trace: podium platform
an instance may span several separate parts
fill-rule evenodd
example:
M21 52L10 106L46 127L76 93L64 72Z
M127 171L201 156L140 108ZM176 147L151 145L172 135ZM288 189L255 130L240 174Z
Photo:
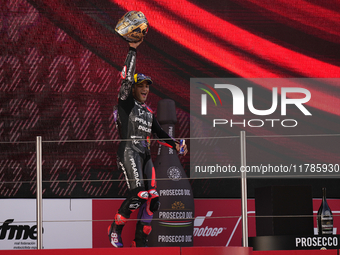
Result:
M40 255L100 255L116 254L114 255L129 255L134 254L135 250L138 249L138 254L141 255L159 254L166 255L207 255L205 254L214 255L252 255L252 248L234 247L148 247L146 248L105 248L83 249L62 249L22 250L5 250L1 251L1 255L31 255L35 254Z

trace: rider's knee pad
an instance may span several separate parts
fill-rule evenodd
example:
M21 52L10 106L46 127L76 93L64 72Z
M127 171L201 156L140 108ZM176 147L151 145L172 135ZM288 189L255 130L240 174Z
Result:
M149 197L149 193L141 188L136 188L138 189L131 190L130 193L126 199L123 203L120 209L119 208L119 213L120 213L126 217L128 218L132 212L138 209L141 205L147 201Z

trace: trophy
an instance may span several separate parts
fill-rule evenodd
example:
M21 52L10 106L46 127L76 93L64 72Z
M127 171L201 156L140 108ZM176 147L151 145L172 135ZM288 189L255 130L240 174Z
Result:
M115 28L115 32L121 37L125 40L129 42L137 42L141 40L146 34L148 30L148 22L145 16L142 12L138 11L129 11L119 20Z

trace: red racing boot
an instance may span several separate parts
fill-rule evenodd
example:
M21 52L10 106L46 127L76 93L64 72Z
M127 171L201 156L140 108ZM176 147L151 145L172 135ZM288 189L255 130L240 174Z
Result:
M135 239L134 240L131 244L131 247L147 247L147 238L150 233L152 229L153 228L149 225L146 225L139 221L138 220L136 227Z
M122 230L125 224L127 219L120 214L118 213L116 213L114 221L108 228L108 235L111 243L114 247L118 248L122 248L123 246L123 244L121 236Z

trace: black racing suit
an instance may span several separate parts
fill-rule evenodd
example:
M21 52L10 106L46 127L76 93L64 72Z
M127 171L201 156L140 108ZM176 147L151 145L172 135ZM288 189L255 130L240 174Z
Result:
M115 108L114 116L120 134L120 138L124 140L119 145L117 155L117 160L118 168L124 172L129 192L130 193L117 212L126 218L129 218L131 213L140 207L138 217L143 224L150 225L152 220L153 212L157 210L159 206L158 195L156 188L156 179L155 172L150 153L150 137L151 133L156 134L159 139L168 139L164 141L172 148L176 148L176 144L160 126L151 110L143 103L136 101L133 96L131 90L134 83L134 77L136 62L136 50L130 47L121 76L122 81L118 97L118 104Z

